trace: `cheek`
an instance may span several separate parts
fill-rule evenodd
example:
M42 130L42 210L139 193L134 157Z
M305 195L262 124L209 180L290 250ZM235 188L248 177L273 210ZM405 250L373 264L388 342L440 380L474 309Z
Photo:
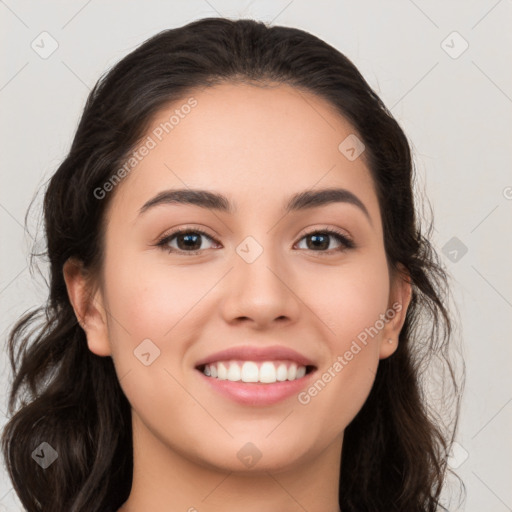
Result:
M329 359L323 367L319 369L317 379L309 389L299 398L299 402L306 406L311 413L319 417L331 418L331 427L334 432L346 426L354 417L364 404L373 384L379 360L379 346L383 324L381 318L386 312L389 296L389 286L388 269L385 259L373 259L371 264L349 265L337 269L335 274L316 282L315 288L309 296L312 308L329 328L327 335L329 342Z
M136 411L148 421L154 416L154 411L160 411L162 421L166 424L171 421L174 408L191 408L190 397L177 382L183 381L180 364L186 354L188 337L193 337L196 315L196 308L202 297L218 278L216 274L205 277L203 272L173 268L144 256L126 257L117 252L116 257L105 262L105 274L108 278L105 292L110 315L108 333L116 369L123 391Z
M172 337L172 329L179 329L178 325L218 279L217 273L204 269L169 266L148 255L131 258L118 258L106 267L108 278L107 298L114 317L130 334L131 338L153 338L162 342L167 338Z
M322 321L330 328L332 349L338 353L349 348L351 341L377 324L382 328L379 321L380 315L385 313L389 299L389 280L387 264L384 258L366 258L354 265L341 266L329 273L318 274L310 280L315 283L315 287L310 287L307 295L312 307Z

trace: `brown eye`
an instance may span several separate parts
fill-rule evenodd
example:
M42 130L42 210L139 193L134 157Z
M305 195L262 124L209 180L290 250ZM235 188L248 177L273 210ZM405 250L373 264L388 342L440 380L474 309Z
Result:
M326 229L324 230L314 231L303 236L302 240L306 240L306 249L318 252L341 251L355 247L355 243L342 233L331 229ZM330 247L332 238L338 242L338 247Z
M214 241L208 234L200 230L185 229L181 229L167 235L156 244L156 245L169 252L196 254L203 250L207 249L209 247L204 247L203 238ZM176 244L174 246L170 244Z

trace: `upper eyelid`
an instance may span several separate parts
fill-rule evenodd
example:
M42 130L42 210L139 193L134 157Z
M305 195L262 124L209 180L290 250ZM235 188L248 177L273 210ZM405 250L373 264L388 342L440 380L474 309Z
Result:
M352 236L346 228L344 228L325 223L315 223L302 229L298 232L303 236L312 232L330 230L340 231L344 233L347 237L352 238ZM208 232L209 228L204 227L203 225L187 224L186 223L181 225L173 227L168 230L169 235L175 234L176 232L183 231L198 231L203 232L210 237L214 238L217 236ZM161 235L160 239L161 238L166 235Z
M160 236L157 240L162 240L180 234L180 232L197 232L203 234L207 236L213 240L217 239L216 235L211 234L204 228L200 227L188 226L180 227L173 230L166 234ZM337 234L345 236L348 239L352 240L353 237L347 231L342 228L336 228L325 225L319 227L305 228L304 227L305 231L301 231L298 236L303 237L318 232L333 231Z
M185 227L176 228L167 234L162 235L158 239L158 243L167 240L176 236L182 233L186 233L190 232L195 233L199 233L202 235L206 236L212 240L217 242L217 238L213 235L207 232L205 229L185 226Z

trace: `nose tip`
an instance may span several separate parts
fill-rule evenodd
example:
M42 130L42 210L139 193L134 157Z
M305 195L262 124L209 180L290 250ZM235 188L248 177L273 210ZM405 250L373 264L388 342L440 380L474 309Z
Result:
M286 271L281 269L270 251L263 250L263 246L252 237L248 238L237 247L238 260L235 264L225 288L225 299L223 303L223 313L227 321L247 322L251 321L257 326L264 326L274 322L283 323L287 321L292 321L298 317L299 305L296 297L287 281L291 281L292 277L288 275ZM242 255L238 254L240 249Z

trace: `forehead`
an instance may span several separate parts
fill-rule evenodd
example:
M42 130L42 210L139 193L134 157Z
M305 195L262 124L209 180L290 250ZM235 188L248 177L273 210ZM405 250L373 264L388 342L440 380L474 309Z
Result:
M352 161L340 150L340 144L356 134L350 123L339 114L329 102L309 92L286 85L259 86L227 83L191 92L182 99L162 108L154 117L138 148L149 147L117 187L114 200L119 209L129 210L131 218L150 197L166 189L200 188L220 191L230 198L235 210L241 212L244 204L254 211L260 210L264 200L266 207L281 206L284 197L309 189L341 186L350 190L364 200L369 210L378 209L371 176L364 160L364 154Z

